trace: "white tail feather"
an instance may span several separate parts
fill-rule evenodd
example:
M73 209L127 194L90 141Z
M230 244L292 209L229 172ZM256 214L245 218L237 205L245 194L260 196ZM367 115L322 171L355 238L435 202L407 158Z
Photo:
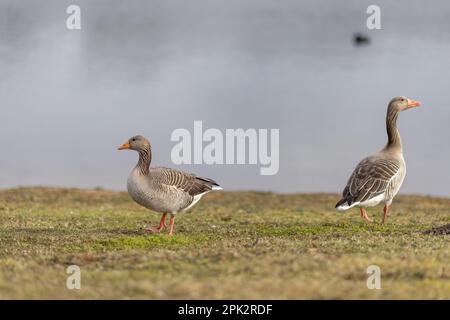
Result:
M346 203L345 203L341 205L336 208L339 211L344 211L349 209L359 204L361 202L356 202L349 205Z

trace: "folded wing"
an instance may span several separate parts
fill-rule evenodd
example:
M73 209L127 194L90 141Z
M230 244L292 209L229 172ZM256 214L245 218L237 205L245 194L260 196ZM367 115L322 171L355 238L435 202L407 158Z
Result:
M393 178L399 173L401 165L399 161L395 159L372 156L364 159L358 164L347 183L342 195L343 196L342 200L337 203L336 208L343 204L350 206L357 203L361 203L369 200L386 192Z
M193 196L199 195L212 190L216 190L221 189L219 185L214 180L207 178L199 177L193 174L188 173L173 169L169 168L161 167L153 168L152 177L160 183L170 187L174 187L185 192L190 195Z

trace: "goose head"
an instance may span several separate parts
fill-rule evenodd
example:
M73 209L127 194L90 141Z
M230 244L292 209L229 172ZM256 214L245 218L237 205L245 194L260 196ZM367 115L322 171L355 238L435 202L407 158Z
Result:
M127 142L126 142L119 147L118 150L124 150L128 149L137 151L139 152L150 149L150 142L144 137L139 135L131 137Z
M397 97L395 97L391 100L389 104L389 108L392 110L398 111L398 112L409 109L415 107L419 107L421 104L421 102L417 101L401 96Z

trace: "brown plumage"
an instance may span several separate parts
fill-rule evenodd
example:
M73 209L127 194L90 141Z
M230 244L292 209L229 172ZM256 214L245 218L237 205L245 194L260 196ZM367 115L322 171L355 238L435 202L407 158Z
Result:
M337 210L346 210L352 207L359 207L361 212L361 217L371 222L364 208L377 205L382 202L385 204L382 224L387 216L390 204L402 185L406 172L406 165L403 157L402 142L397 126L397 120L399 112L413 107L420 106L420 102L415 101L402 97L396 97L391 100L388 107L386 119L386 126L388 137L388 143L382 150L377 153L362 160L356 167L349 179L346 186L343 191L342 198L336 205Z
M162 185L172 186L183 191L192 196L200 195L206 192L212 191L216 187L220 187L217 182L211 179L207 178L199 177L194 174L188 173L173 169L164 167L156 167L152 173L153 177L155 181Z
M223 189L212 179L199 177L193 174L169 168L161 167L150 167L152 156L151 146L149 141L145 138L141 136L136 136L129 139L127 143L123 144L119 149L130 149L139 152L139 160L136 166L132 171L128 179L127 186L128 192L133 199L141 205L154 211L163 213L161 220L158 226L149 228L149 231L159 232L166 226L165 221L167 213L171 214L169 235L172 235L175 216L178 213L189 209L197 203L203 195L213 190L219 190Z
M391 180L395 175L399 173L401 167L401 163L398 159L392 158L381 158L376 155L365 158L358 164L347 183L347 185L343 192L343 199L349 206L356 202L363 202L382 194L386 191Z

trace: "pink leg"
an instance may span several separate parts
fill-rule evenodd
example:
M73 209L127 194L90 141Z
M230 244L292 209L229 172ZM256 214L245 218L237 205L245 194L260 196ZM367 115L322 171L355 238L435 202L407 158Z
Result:
M160 221L159 225L154 227L150 227L146 228L147 231L154 232L159 232L164 229L167 225L166 225L165 221L167 214L168 213L163 213L163 214Z
M361 218L362 218L368 222L372 222L371 218L368 215L365 209L364 208L360 208L360 210Z
M384 224L386 219L387 219L387 217L389 213L389 206L387 205L385 205L383 211L383 216L381 224Z
M175 215L172 215L170 219L169 225L170 227L169 236L173 236L173 232L174 226Z

